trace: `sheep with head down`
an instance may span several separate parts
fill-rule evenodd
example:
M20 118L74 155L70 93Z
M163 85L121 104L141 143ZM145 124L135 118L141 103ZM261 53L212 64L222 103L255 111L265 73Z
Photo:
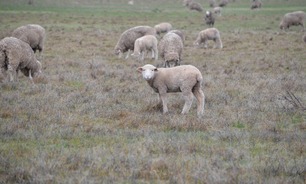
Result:
M137 38L139 38L146 35L156 35L156 33L155 29L149 26L137 26L127 30L122 33L116 45L114 50L116 55L119 55L119 58L121 58L122 54L126 52L128 52L125 58L126 60L129 56L130 50L134 50L134 44Z
M2 74L6 73L6 70L9 74L9 79L10 81L14 81L14 79L18 80L18 71L21 70L21 71L24 75L29 77L32 82L33 82L33 78L31 77L38 77L41 73L41 68L42 68L41 64L36 58L34 52L30 46L26 43L21 40L18 39L13 37L6 37L0 41L0 62L1 72Z
M290 26L296 26L301 25L303 28L303 32L304 30L304 23L306 15L304 11L296 11L294 12L286 13L282 19L279 26L281 30L282 29L285 29L283 30L289 29Z
M18 38L19 39L29 44L35 53L37 49L41 54L42 50L43 52L45 39L46 37L45 30L42 26L35 24L29 24L16 28L12 33L12 37Z
M212 40L217 44L213 47L216 48L223 48L222 42L221 39L219 30L215 28L209 28L204 30L203 30L199 32L197 37L194 43L194 45L198 46L204 43L204 48L207 48L207 41L210 40Z
M160 41L158 46L160 55L164 60L164 67L172 67L180 65L182 52L183 50L183 43L181 38L178 34L169 32L170 33L165 34L161 40Z
M202 90L202 84L203 78L201 72L195 67L191 65L183 65L175 67L169 68L157 68L152 65L148 64L138 68L137 71L141 73L143 78L146 80L149 85L155 92L159 94L159 102L163 107L163 112L164 114L168 112L167 103L167 93L182 92L183 96L184 96L185 102L183 109L181 113L184 114L188 113L191 107L193 99L193 96L195 96L197 100L197 114L199 117L203 115L204 111L205 98L204 94Z
M162 33L166 33L170 31L171 29L172 31L172 25L170 23L166 22L161 22L163 23L160 23L154 26L155 31L156 29L156 34L158 34L158 35Z
M158 41L156 37L152 35L146 35L137 39L136 40L134 46L134 51L131 55L135 57L138 57L138 61L139 60L143 61L144 60L144 56L147 51L151 51L152 57L153 58L156 60L158 59L158 49L157 47Z

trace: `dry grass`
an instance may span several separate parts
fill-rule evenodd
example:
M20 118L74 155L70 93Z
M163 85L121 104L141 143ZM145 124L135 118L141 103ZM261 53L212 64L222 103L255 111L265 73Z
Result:
M247 2L237 0L224 9L223 16L216 21L216 26L220 31L224 47L223 50L198 48L192 46L198 32L206 27L203 22L201 13L187 11L180 1L170 1L165 4L155 0L150 6L148 1L141 1L139 8L129 6L123 1L88 1L84 4L78 1L66 1L61 8L61 1L44 1L49 2L44 6L38 3L33 6L22 7L20 1L9 1L17 6L1 1L0 18L1 38L8 35L15 27L29 23L39 23L47 29L47 38L45 50L41 58L44 70L44 76L36 80L33 86L26 77L20 75L18 83L0 82L0 183L304 183L306 179L305 157L306 99L306 45L302 40L303 34L297 26L286 32L278 30L279 18L286 12L302 7L297 5L305 4L304 0L286 1L284 6L277 1L266 2L261 10L251 11ZM187 34L182 63L196 65L204 75L204 92L206 96L205 116L201 119L197 118L195 100L189 115L180 115L184 101L180 94L169 94L169 114L163 115L157 103L157 96L136 71L137 66L144 65L131 58L127 60L119 59L113 54L114 47L121 33L129 27L144 24L152 26L162 21L170 22L177 29L181 29ZM155 61L146 60L149 64Z

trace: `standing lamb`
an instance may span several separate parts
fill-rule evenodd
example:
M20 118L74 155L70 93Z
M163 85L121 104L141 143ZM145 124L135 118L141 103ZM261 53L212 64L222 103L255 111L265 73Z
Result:
M134 44L136 39L146 35L156 35L155 29L149 26L137 26L127 30L122 33L114 49L117 56L118 54L120 59L123 53L128 51L128 52L125 59L126 59L130 56L129 55L130 50L134 50Z
M41 63L37 60L33 51L31 47L26 43L21 40L18 39L13 37L6 37L0 41L0 65L2 74L4 74L6 70L7 71L8 71L10 79L10 81L14 81L15 77L17 81L18 79L18 71L21 70L24 75L29 77L32 82L34 82L33 81L32 77L36 77L41 74Z
M156 29L156 34L158 34L158 35L162 33L166 33L170 31L172 29L172 25L171 24L167 22L163 22L163 23L158 24L154 26L155 31Z
M163 105L163 112L164 114L168 112L167 103L167 96L166 98L167 93L178 92L182 92L185 99L185 103L183 109L181 113L184 114L188 113L191 107L193 99L193 96L195 96L197 100L197 115L200 116L204 113L205 97L203 92L201 88L203 79L201 72L195 67L191 65L183 65L171 68L157 68L152 65L147 64L142 67L140 67L136 70L141 73L143 77L156 93L159 93L159 103Z
M159 50L160 56L164 59L165 63L164 62L164 67L172 67L180 65L181 60L181 56L183 48L183 43L181 37L175 33L168 33L166 34L165 34L159 43Z
M157 46L158 42L156 37L152 35L146 35L137 39L136 40L134 46L134 53L131 55L137 57L142 61L144 60L144 55L147 51L151 51L152 55L152 59L153 57L156 61L158 58L158 51ZM141 59L140 57L141 55Z
M40 53L43 51L45 39L46 37L45 30L42 26L35 24L30 24L16 28L13 32L11 36L17 38L29 44L35 53L37 49Z
M215 19L215 17L211 11L206 11L204 19L207 25L208 25L212 27L214 27Z
M295 11L297 12L293 12L285 14L283 18L280 23L280 29L285 29L283 30L289 29L290 26L296 26L301 25L303 28L303 32L305 28L304 27L304 23L305 17L306 15L304 11Z
M201 45L199 44L204 43L204 48L207 48L207 41L209 40L213 40L216 44L218 49L219 48L223 48L223 47L219 31L215 28L209 28L202 31L200 31L197 37L195 43L194 41L194 45ZM216 46L213 47L216 48Z
M251 9L254 9L261 8L262 4L261 0L252 0Z

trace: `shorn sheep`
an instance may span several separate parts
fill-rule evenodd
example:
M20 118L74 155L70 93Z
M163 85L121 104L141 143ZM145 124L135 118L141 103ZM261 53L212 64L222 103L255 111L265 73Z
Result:
M134 46L134 51L131 55L135 57L139 57L137 58L142 61L144 60L144 56L147 51L151 51L152 57L153 58L156 60L158 59L158 49L157 47L158 41L156 37L152 35L146 35L137 39L136 40Z
M164 60L164 67L172 67L180 65L182 52L183 50L183 43L181 38L178 34L174 33L166 33L160 41L158 46L160 55Z
M251 9L256 9L261 8L262 4L261 0L252 0Z
M46 37L45 29L41 26L36 24L29 24L16 28L12 33L12 37L18 38L19 39L29 44L35 53L37 49L40 53L43 51L45 39Z
M158 24L154 26L155 31L156 29L156 34L158 34L158 35L162 33L166 33L170 31L172 29L172 25L171 24L167 22L163 22L163 23Z
M210 40L212 40L217 44L213 47L216 48L223 48L223 47L220 35L219 30L215 28L209 28L199 32L195 42L194 41L194 45L198 46L203 43L204 43L204 48L207 48L207 41Z
M134 50L134 44L137 38L139 38L146 35L156 35L156 33L155 29L149 26L137 26L127 30L122 33L116 45L114 50L116 55L119 55L119 58L121 58L122 54L126 52L128 52L125 58L126 60L129 56L130 50Z
M29 77L32 82L33 82L33 78L31 77L36 77L40 75L41 73L41 64L36 58L34 52L30 46L26 43L21 40L18 39L13 37L6 37L0 41L0 65L2 74L4 74L7 70L9 74L10 81L14 81L15 77L17 81L18 79L18 71L21 70L21 71L24 75Z
M289 29L290 26L296 26L301 25L303 28L303 32L304 30L304 23L305 17L306 15L304 11L297 11L293 12L285 14L281 21L279 26L281 30L282 29L285 29L283 30Z
M203 115L204 111L205 98L204 93L201 88L203 79L201 72L195 67L191 65L183 65L171 68L157 68L152 65L148 64L138 68L138 72L142 73L142 76L153 89L157 93L159 94L159 102L163 107L163 112L164 114L168 112L167 103L167 96L166 98L167 93L182 92L185 100L185 104L181 113L184 114L188 113L191 107L193 99L193 96L195 96L197 100L197 114L199 117Z
M211 11L206 11L204 18L205 23L209 26L214 27L215 19L215 17Z

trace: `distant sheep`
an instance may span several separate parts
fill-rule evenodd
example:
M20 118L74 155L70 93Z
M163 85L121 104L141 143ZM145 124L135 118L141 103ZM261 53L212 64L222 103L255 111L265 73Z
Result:
M254 9L261 8L262 4L261 0L252 0L251 9Z
M137 39L136 40L134 46L134 52L132 55L132 56L139 57L142 62L144 60L144 56L147 51L151 51L152 55L152 59L153 57L156 61L158 58L158 49L157 47L158 41L156 37L152 35L146 35Z
M45 39L46 37L45 30L42 26L35 24L30 24L16 28L13 32L11 36L17 38L29 44L35 53L37 49L40 53L43 51Z
M303 32L305 28L304 27L304 23L305 17L306 15L304 11L295 11L297 12L293 12L285 14L280 23L280 29L285 29L283 30L289 29L290 26L296 26L301 25L303 28Z
M209 40L213 40L216 44L218 49L219 48L223 48L223 47L219 31L215 28L209 28L204 30L200 32L199 32L195 42L194 41L194 45L198 46L202 43L204 43L204 48L207 48L207 41ZM216 46L213 47L216 48Z
M168 32L172 29L172 25L171 24L167 22L163 22L163 23L158 24L154 26L155 30L156 30L156 34L158 34L158 35L162 33L166 33Z
M137 26L127 30L122 33L116 45L114 50L116 55L119 55L119 58L121 58L122 54L126 52L128 52L125 58L126 60L129 56L130 50L134 50L134 44L137 38L139 38L146 35L156 35L156 33L155 29L149 26Z
M227 0L221 0L220 4L219 2L219 7L223 7L228 6L226 5L230 2Z
M214 7L213 9L213 13L217 15L221 16L222 12L222 7Z
M216 5L216 1L214 0L209 0L209 6L211 7L215 7Z
M159 102L163 107L163 112L164 114L168 112L167 103L167 93L179 92L183 93L185 99L185 103L183 109L181 113L184 114L188 113L191 107L193 99L193 96L195 96L197 100L197 114L199 117L203 115L204 112L205 98L204 94L201 88L203 79L201 72L195 67L191 65L183 65L171 68L157 68L154 66L148 64L138 68L137 71L141 73L143 77L155 92L159 94Z
M32 77L36 77L41 74L41 64L36 58L34 52L30 46L26 43L21 40L18 39L13 37L6 37L0 41L0 65L2 74L4 74L6 70L7 72L8 70L10 81L14 81L14 77L17 81L18 79L18 71L21 70L21 71L24 75L29 77L32 82L34 82L33 81Z
M164 67L172 67L180 65L182 52L183 50L183 43L181 38L178 34L174 33L168 33L163 36L159 43L159 51L160 55L164 60Z
M174 33L181 37L183 43L184 45L185 39L185 35L182 31L178 30L172 30L168 32L170 33Z
M202 6L198 3L193 1L189 3L188 7L190 10L194 10L200 12L204 11L203 10Z
M212 27L214 26L215 21L215 17L211 11L206 11L205 15L204 20L206 23L208 25Z

